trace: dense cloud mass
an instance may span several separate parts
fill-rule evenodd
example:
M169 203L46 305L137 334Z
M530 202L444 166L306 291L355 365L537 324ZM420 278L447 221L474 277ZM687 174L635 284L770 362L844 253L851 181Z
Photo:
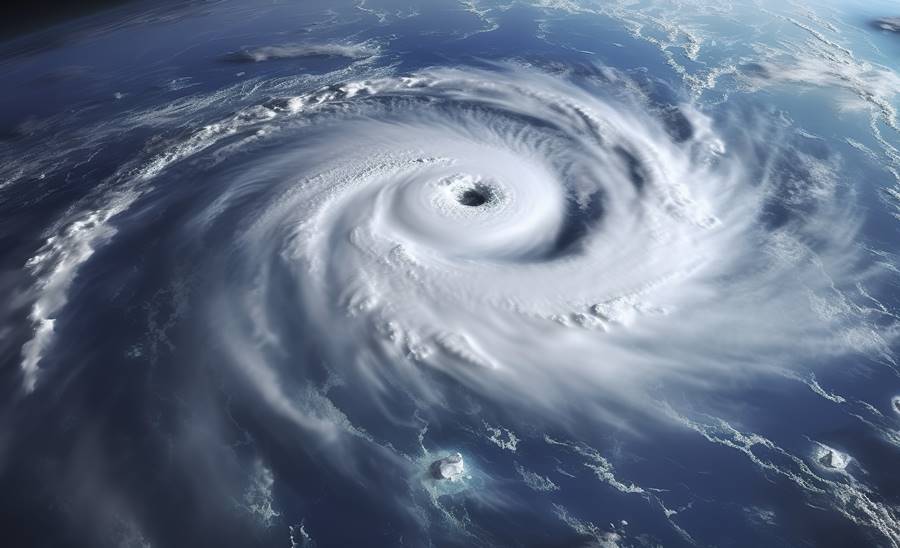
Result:
M900 32L900 18L896 17L886 17L884 18L877 19L874 23L878 28L883 30L895 32Z

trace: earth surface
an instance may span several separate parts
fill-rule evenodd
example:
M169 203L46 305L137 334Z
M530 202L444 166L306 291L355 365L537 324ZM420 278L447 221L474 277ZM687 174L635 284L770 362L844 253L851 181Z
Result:
M895 1L565 0L279 1L130 3L0 43L0 365L0 533L6 546L515 546L536 547L619 546L900 546L900 315L900 38Z

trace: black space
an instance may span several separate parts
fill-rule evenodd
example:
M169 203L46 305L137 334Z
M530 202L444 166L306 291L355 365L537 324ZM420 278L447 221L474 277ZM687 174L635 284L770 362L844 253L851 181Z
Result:
M9 38L39 30L66 20L84 16L100 11L127 3L128 0L45 0L33 2L8 2L0 11L0 40Z

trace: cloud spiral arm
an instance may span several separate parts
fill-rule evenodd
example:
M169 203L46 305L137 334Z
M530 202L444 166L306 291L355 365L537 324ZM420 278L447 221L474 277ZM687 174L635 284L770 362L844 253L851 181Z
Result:
M858 225L851 209L836 206L837 183L819 163L790 155L794 175L773 152L747 161L748 146L772 135L753 128L723 136L710 118L686 105L659 109L621 89L621 76L611 74L578 84L532 69L508 66L500 70L434 69L413 75L353 82L269 103L270 108L287 115L284 131L296 125L312 136L294 149L242 165L226 194L192 228L203 230L253 197L255 216L238 230L229 258L241 267L222 283L216 316L243 317L252 330L227 334L228 345L276 349L292 336L280 330L286 293L294 299L291 313L304 316L326 361L378 398L398 388L438 402L444 397L425 371L438 372L490 397L551 407L584 390L610 401L641 401L659 380L711 384L720 375L751 374L784 365L792 357L860 351L889 355L889 344L860 311L847 307L842 288L861 273L852 244ZM795 175L817 176L817 185L798 187Z

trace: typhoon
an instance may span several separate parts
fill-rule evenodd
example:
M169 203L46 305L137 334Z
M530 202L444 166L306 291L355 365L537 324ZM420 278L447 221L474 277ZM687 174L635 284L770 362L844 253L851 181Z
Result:
M722 38L727 23L699 23L686 16L739 18L741 7L691 5L691 10L584 2L388 6L363 1L337 8L216 4L209 11L124 8L82 20L81 36L60 50L101 57L90 78L23 38L9 44L5 65L18 83L55 66L51 85L86 86L55 109L16 122L0 146L0 213L5 232L1 287L9 297L0 317L4 399L0 413L0 533L22 546L774 546L900 546L897 327L897 170L896 73L890 65L863 60L835 35L841 12L783 11L766 3L761 13L787 30L778 42L757 26L746 50ZM146 33L168 64L138 76L97 52L113 43L127 49L129 32ZM592 24L609 35L585 44ZM815 109L844 116L828 126ZM163 38L169 28L182 31L174 44ZM795 101L798 87L810 94L807 105ZM287 38L271 28L303 28Z

